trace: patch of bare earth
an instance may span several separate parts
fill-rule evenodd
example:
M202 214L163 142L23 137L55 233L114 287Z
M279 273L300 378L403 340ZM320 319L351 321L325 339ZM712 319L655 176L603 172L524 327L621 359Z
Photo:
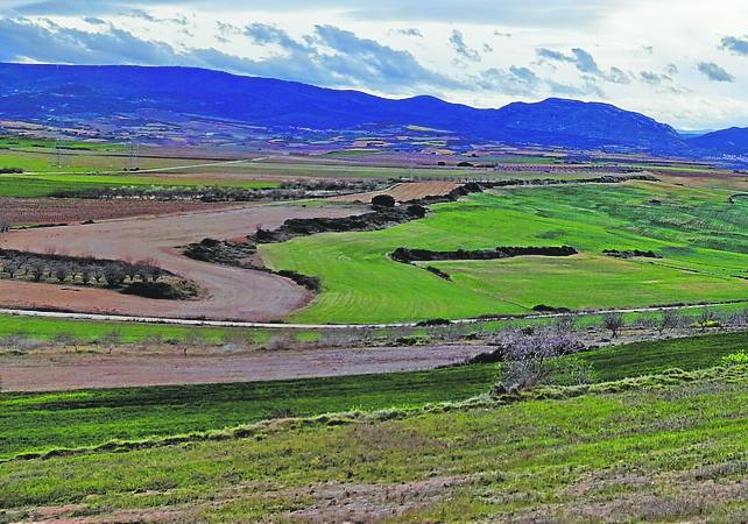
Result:
M331 198L331 200L343 202L356 202L369 203L372 198L381 195L388 195L393 197L396 201L403 202L435 196L443 196L458 188L461 184L455 182L445 181L431 181L424 182L399 183L385 190L339 196Z
M287 513L285 516L288 520L315 523L342 522L380 522L432 505L447 498L452 491L473 482L469 476L455 476L453 477L439 477L398 484L345 484L334 482L313 486L300 491L297 495L313 501L305 508Z
M24 199L0 197L0 208L3 220L11 224L24 225L57 224L115 219L147 215L160 215L203 210L214 210L228 207L228 204L221 204L186 201L170 201L166 202L143 200L124 200L64 199L45 198L35 199Z
M424 370L461 362L487 349L479 346L458 345L451 346L395 347L320 349L300 351L258 351L235 355L185 356L179 348L174 348L172 355L118 355L115 348L113 355L70 353L45 356L41 353L32 355L0 357L0 380L5 391L47 391L138 386L242 382Z
M328 482L300 488L277 488L250 483L231 487L212 494L210 500L157 508L119 510L86 516L80 515L87 510L81 505L52 506L30 510L22 520L55 524L69 523L86 524L97 524L113 522L198 522L226 507L246 502L260 504L264 501L282 502L300 508L277 515L267 515L268 521L320 523L341 522L381 522L436 503L449 496L452 491L473 482L469 476L439 477L397 484L347 484L336 482ZM159 493L145 493L144 495L156 495Z
M13 308L58 310L91 313L105 313L141 317L194 318L264 321L277 320L307 304L312 297L311 292L284 278L264 272L226 267L192 260L182 255L181 247L208 237L220 240L245 236L254 233L258 227L276 228L289 218L344 217L360 211L349 207L310 208L299 206L249 205L244 207L218 210L196 211L157 217L143 217L114 220L92 224L14 231L0 236L0 247L40 253L54 252L74 256L92 256L96 258L134 260L152 259L159 266L197 284L202 292L198 299L187 301L164 301L124 295L108 290L2 280L0 284L0 306Z
M745 522L748 514L727 516L731 502L747 500L748 496L748 480L745 476L745 463L737 469L729 463L716 467L698 468L691 471L653 475L638 473L609 471L596 473L560 493L567 502L551 504L514 515L512 522L600 522L619 523L645 521L680 521L687 522L702 521L708 516L723 515L715 521Z

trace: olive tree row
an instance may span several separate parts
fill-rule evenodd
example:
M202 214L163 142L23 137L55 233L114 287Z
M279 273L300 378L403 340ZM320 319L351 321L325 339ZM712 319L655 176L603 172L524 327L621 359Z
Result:
M13 279L23 277L35 282L48 281L79 283L83 285L106 285L110 287L120 287L127 281L134 282L139 279L144 282L156 282L164 275L163 271L151 261L144 261L133 263L121 261L114 261L36 254L12 251L1 251L0 256L0 276Z

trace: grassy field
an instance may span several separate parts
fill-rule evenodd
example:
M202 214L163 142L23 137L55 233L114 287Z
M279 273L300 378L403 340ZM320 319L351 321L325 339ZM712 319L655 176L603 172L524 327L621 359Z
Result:
M102 516L108 520L244 521L257 519L290 520L290 512L313 508L319 521L368 521L379 515L395 521L459 522L516 517L528 520L594 521L613 518L627 521L702 520L706 514L721 522L745 520L748 507L745 502L745 434L748 428L748 370L738 367L601 385L596 388L557 388L545 392L558 398L539 400L542 390L518 403L415 413L404 418L383 415L367 423L346 423L342 416L294 427L286 424L245 439L235 437L111 453L106 451L0 464L0 503L7 521L43 516Z
M66 192L119 187L145 186L152 187L181 187L220 186L237 187L247 189L272 188L280 186L278 182L267 180L226 180L208 181L197 178L179 177L160 178L156 175L108 175L86 174L58 174L36 175L10 174L0 176L0 196L22 198L39 198Z
M153 436L168 436L235 426L281 416L310 416L324 413L357 410L369 411L392 408L412 408L435 402L460 401L488 392L500 369L495 365L475 365L408 373L240 384L137 388L30 394L0 393L0 459L23 453L101 444L112 439L138 439ZM591 351L568 358L588 364L596 381L607 381L661 372L675 367L692 370L716 366L724 355L748 349L748 334L739 333L659 342L640 343Z
M731 192L725 189L688 188L670 184L632 183L619 186L590 185L515 189L474 195L458 202L433 206L434 213L424 219L377 232L318 235L261 247L262 256L273 269L290 269L321 277L324 290L314 303L291 318L301 322L378 322L466 317L487 314L522 314L539 305L574 308L603 308L728 301L748 298L748 223L748 202L727 203ZM387 255L399 247L445 250L492 248L498 246L574 246L582 254L571 258L527 257L496 261L431 263L454 277L450 283L416 266L392 262ZM604 249L656 251L663 259L638 258L623 260L601 255Z
M22 335L43 341L49 341L63 334L74 338L82 343L88 343L98 340L113 332L117 332L122 342L140 342L157 337L167 340L171 339L176 340L185 339L192 331L198 331L205 340L213 342L220 342L226 334L227 329L205 327L193 328L160 324L101 322L77 320L39 318L5 315L0 315L0 338L16 335Z

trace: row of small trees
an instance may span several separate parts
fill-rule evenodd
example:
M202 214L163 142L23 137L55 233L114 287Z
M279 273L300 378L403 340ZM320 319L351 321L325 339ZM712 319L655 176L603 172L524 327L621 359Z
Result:
M14 252L1 252L0 257L0 275L10 279L23 278L36 282L47 281L78 283L84 285L104 285L115 288L120 287L128 281L132 283L138 280L145 282L156 282L164 275L163 271L151 261L145 261L133 263L121 261L111 261L82 258L64 257Z
M112 200L110 199L129 199L163 201L189 201L196 200L209 202L276 200L288 200L372 191L383 187L385 183L377 181L335 180L315 182L287 182L272 188L251 188L212 186L189 187L177 186L129 186L74 190L55 193L53 196L61 198L78 198Z
M576 318L571 314L558 319L555 323L549 326L511 330L498 333L489 342L498 348L495 356L504 363L501 377L494 388L494 393L502 394L525 390L544 383L552 374L560 372L576 381L583 382L589 378L589 370L581 368L579 363L572 360L564 361L564 369L559 369L560 362L557 357L581 351L585 348L580 332L575 329ZM641 317L632 327L656 330L661 337L668 331L685 328L703 330L726 327L737 328L748 326L748 309L735 312L717 312L705 306L694 315L675 309L662 309L658 315ZM622 329L626 327L625 316L620 313L614 312L603 315L601 327L611 332L612 339L618 337Z

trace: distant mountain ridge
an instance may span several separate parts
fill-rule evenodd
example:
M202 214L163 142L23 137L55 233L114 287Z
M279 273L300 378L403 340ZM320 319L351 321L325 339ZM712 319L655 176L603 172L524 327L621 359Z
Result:
M700 136L688 139L688 143L693 147L697 149L715 154L730 155L744 155L748 156L748 128L742 128L734 127L727 129L713 132Z
M715 154L736 154L746 143L739 133L725 141L719 132L692 139L683 138L671 127L648 117L607 104L553 98L537 103L513 103L498 109L479 109L426 96L396 100L378 97L351 90L335 90L281 80L240 76L210 70L176 67L104 66L68 66L0 63L0 118L44 122L60 117L86 119L116 119L117 115L158 114L160 120L177 122L189 115L236 121L268 128L288 127L327 130L407 126L414 125L449 131L469 139L493 140L515 145L555 146L579 149L608 148L687 155L697 150Z

